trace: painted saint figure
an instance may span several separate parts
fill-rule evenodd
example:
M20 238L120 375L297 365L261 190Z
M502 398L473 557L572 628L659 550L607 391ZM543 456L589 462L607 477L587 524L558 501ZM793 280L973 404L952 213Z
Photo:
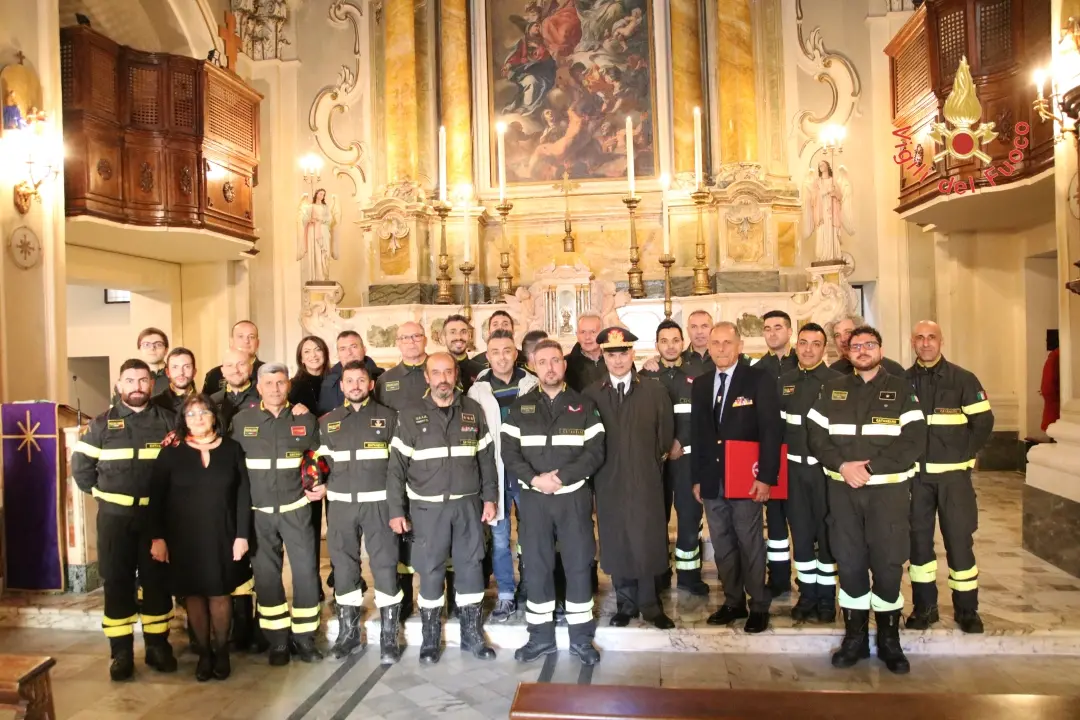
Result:
M339 246L334 231L340 220L340 212L336 195L330 197L330 201L327 205L325 189L316 189L313 200L305 193L302 198L299 213L300 230L297 246L297 260L306 260L302 274L305 282L326 282L330 281L329 270L329 259L339 259Z
M853 235L853 224L851 204L851 186L846 169L842 165L835 175L829 161L821 160L817 166L817 171L810 170L803 189L803 226L804 238L816 233L814 261L821 263L842 259L841 242L841 230Z

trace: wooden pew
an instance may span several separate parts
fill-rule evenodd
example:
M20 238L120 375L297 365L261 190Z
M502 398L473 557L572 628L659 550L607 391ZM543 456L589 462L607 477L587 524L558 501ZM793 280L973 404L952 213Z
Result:
M51 690L50 669L56 664L52 657L40 656L6 655L0 654L0 708L15 710L15 720L52 720L56 718Z
M1080 718L1080 697L1021 695L981 695L814 691L783 691L720 689L712 690L556 684L523 684L518 687L510 714L511 720L701 720L711 719L782 720L908 720L914 718L961 720L1063 720Z

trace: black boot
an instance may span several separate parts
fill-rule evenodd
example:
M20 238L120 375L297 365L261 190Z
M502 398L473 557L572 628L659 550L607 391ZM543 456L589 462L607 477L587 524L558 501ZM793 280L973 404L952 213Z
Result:
M831 624L835 622L836 618L836 607L835 586L825 585L818 585L816 590L817 596L817 621L824 624Z
M214 662L214 658L209 647L194 643L191 650L196 653L198 657L195 673L195 677L198 682L206 682L213 678Z
M144 634L145 654L145 661L148 666L162 673L171 673L177 671L177 663L171 646L168 641L168 633L162 633Z
M229 644L227 643L218 643L213 649L213 677L219 680L225 680L231 675L231 664L229 650Z
M288 665L291 659L291 655L289 649L288 644L283 643L269 646L268 661L270 666L280 667Z
M293 652L301 661L307 663L314 663L322 660L324 656L316 646L313 637L308 634L303 636L292 636L291 641Z
M270 648L270 644L262 630L257 613L252 619L251 642L248 651L254 654L259 654L265 652Z
M483 660L491 660L496 658L496 652L486 643L482 629L482 607L480 602L460 607L459 611L461 620L461 651L472 653L474 657Z
M380 663L384 665L392 665L399 661L401 654L401 647L399 643L399 622L401 611L399 603L380 608L381 629L380 634Z
M442 607L436 608L421 608L420 612L422 620L422 643L420 653L420 664L436 664L439 660L442 635Z
M805 622L816 618L817 606L817 586L814 584L807 584L802 587L797 603L791 608L791 618L797 622Z
M899 642L899 626L901 614L900 610L885 612L876 612L875 617L877 625L877 655L885 663L888 670L896 674L907 674L910 670L910 665Z
M861 659L870 658L869 637L869 610L855 610L844 608L843 612L845 623L845 634L840 647L832 656L831 660L834 667L841 668L849 668L853 666Z
M924 630L929 629L932 624L940 620L938 606L915 605L912 612L905 621L905 628L913 630Z
M413 574L405 573L399 573L398 576L399 587L403 593L403 597L400 606L400 622L403 623L414 613Z
M451 619L458 618L458 609L456 605L455 590L455 575L453 570L448 570L445 575L446 589L446 618Z
M133 643L133 634L114 638L110 638L111 662L109 670L111 680L115 682L127 681L133 678L135 669Z
M232 621L229 640L233 650L239 652L247 651L252 646L253 618L253 604L251 595L232 596L231 602L232 606Z
M515 651L514 656L518 662L527 663L533 662L547 655L557 653L557 646L553 635L549 638L540 638L538 633L530 632L529 639L526 644Z
M340 660L365 647L359 625L359 608L337 604L338 632L336 641L332 649L333 657Z
M954 619L962 631L967 634L980 634L984 632L984 625L976 609L955 608L954 613Z
M708 597L710 590L708 584L703 581L700 569L693 570L677 570L677 590L683 590L693 596L700 597Z

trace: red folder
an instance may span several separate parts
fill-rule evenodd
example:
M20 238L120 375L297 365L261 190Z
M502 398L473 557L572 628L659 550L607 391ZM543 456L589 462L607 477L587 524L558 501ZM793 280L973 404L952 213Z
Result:
M750 489L753 482L757 479L760 444L752 441L733 441L724 441L725 449L725 499L751 499ZM770 488L770 499L786 500L788 496L788 471L786 459L787 445L781 445L780 454L778 484Z

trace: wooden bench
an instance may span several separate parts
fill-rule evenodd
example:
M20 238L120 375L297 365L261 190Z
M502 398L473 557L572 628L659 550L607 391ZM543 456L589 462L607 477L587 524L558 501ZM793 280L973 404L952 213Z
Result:
M724 689L710 690L522 683L518 688L510 713L511 720L703 720L716 718L754 720L864 720L910 720L914 718L946 718L953 720L1061 720L1080 718L1080 697L1020 695L981 695L812 691L780 691Z
M0 654L0 708L15 710L15 720L56 720L51 688L50 669L56 664L52 657L38 656L6 655Z

